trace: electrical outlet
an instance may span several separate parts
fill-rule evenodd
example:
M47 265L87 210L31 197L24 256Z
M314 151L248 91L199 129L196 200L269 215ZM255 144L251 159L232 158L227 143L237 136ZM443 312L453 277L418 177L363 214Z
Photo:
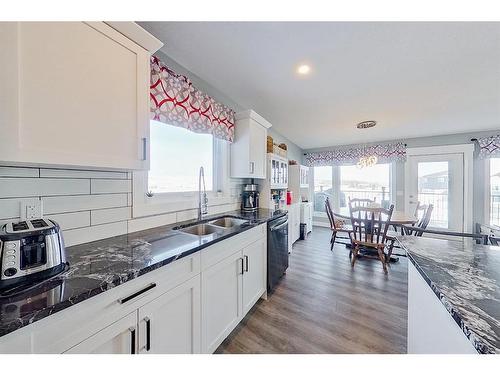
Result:
M24 220L40 218L42 217L42 209L41 200L32 200L34 201L22 202L21 203L21 220Z

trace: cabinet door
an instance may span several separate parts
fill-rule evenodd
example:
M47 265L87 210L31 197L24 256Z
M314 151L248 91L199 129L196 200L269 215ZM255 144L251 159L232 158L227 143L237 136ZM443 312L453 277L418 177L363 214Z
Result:
M267 252L266 239L263 238L243 249L243 256L245 263L245 272L243 275L243 315L245 315L265 292L266 290L267 264Z
M251 176L257 178L266 178L266 151L267 131L264 127L259 124L254 122L250 127L250 145L249 149L250 155L250 163Z
M244 271L244 263L241 250L202 272L202 351L205 353L212 353L235 327L241 319L242 315L242 275Z
M17 155L12 156L18 161L39 162L37 163L136 169L147 169L147 149L147 140L149 132L149 55L147 51L102 22L22 22L18 28L18 56L19 78L18 82L19 112L19 135Z
M137 312L135 311L112 324L65 352L71 354L135 354L137 345Z
M201 276L197 276L187 281L170 291L162 295L139 309L139 352L150 354L180 354L199 353L201 349L201 297L200 292L201 286L200 282Z

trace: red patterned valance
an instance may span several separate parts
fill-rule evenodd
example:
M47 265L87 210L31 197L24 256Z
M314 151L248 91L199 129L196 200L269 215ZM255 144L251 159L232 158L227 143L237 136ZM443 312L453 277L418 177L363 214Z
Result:
M159 121L167 124L185 128L194 132L213 134L214 137L232 142L234 135L235 112L230 108L216 101L211 97L194 87L187 77L175 73L160 61L156 56L151 56L150 94L151 119Z
M341 148L325 151L307 153L305 157L307 165L311 167L320 166L347 165L357 163L361 157L371 155L376 155L379 163L386 163L394 161L398 162L402 162L406 161L406 145L400 141L399 143L370 145L365 147L347 148Z
M479 146L479 158L485 158L500 157L500 135L495 135L497 136L492 136L478 139L477 142Z

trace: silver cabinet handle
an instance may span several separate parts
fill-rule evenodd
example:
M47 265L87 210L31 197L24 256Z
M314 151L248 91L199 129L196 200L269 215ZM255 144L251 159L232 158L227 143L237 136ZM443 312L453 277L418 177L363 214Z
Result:
M244 256L245 260L245 272L248 272L249 270L249 257L246 255Z
M244 270L244 259L242 258L240 258L241 262L241 274L243 275L245 271Z
M249 163L249 172L250 174L254 174L254 167L255 163L253 161Z
M145 161L147 160L147 139L148 138L144 137L142 139L142 160Z

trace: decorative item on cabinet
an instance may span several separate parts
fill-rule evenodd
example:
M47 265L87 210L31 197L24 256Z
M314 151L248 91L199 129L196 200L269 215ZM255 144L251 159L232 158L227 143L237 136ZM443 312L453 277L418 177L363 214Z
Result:
M267 163L266 158L266 151L267 129L272 126L269 122L252 110L236 113L235 136L234 142L230 145L231 177L236 178L250 178L265 179Z
M267 153L273 153L273 145L274 147L273 139L272 137L268 135L267 138Z

